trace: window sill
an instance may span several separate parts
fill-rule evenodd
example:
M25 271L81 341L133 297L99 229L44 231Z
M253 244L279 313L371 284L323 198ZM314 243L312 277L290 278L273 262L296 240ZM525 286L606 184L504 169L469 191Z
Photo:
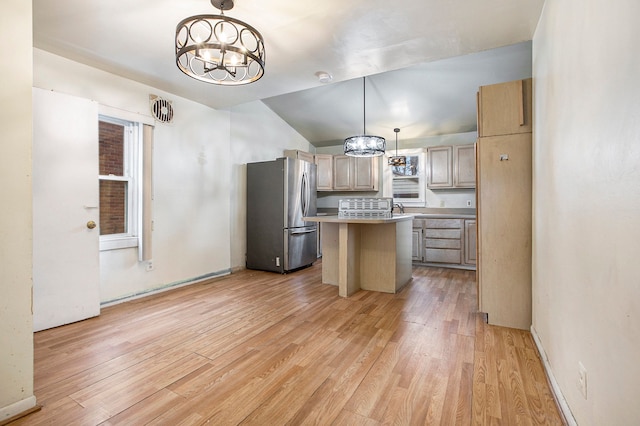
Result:
M108 238L102 239L101 237L99 251L103 251L119 249L137 247L138 245L138 238L136 237L127 236L127 237Z

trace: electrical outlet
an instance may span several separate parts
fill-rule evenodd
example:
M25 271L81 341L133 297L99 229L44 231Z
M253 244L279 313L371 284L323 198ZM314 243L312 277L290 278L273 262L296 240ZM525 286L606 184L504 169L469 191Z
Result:
M581 392L582 396L586 399L587 399L587 371L583 364L580 362L578 362L579 371L578 386Z
M466 203L466 204L469 208L472 204L471 200L467 200Z
M147 271L152 271L154 268L153 262L150 260L146 262L145 269Z

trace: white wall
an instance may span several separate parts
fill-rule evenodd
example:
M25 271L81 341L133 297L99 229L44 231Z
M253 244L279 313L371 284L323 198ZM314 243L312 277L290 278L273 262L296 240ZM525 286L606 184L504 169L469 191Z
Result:
M31 95L32 65L31 51L32 37L32 3L19 0L5 0L2 4L0 16L0 38L6 42L0 44L0 73L2 80L0 87L0 100L3 106L0 116L1 141L0 146L0 200L0 311L0 394L0 422L34 406L36 402L33 392L33 344L31 304L32 276L32 223L31 148L32 106Z
M144 263L138 263L136 248L101 252L101 300L107 302L205 276L226 273L233 269L242 269L245 265L246 234L245 229L246 163L273 159L283 156L284 149L297 149L314 152L313 146L260 101L240 105L228 111L215 110L168 93L35 49L34 86L95 100L104 105L148 116L149 93L172 99L175 112L174 124L157 124L154 133L154 194L153 271L146 272Z
M297 149L313 153L314 148L299 134L264 104L258 101L241 105L231 109L231 146L228 160L231 170L230 198L231 202L231 235L230 246L233 270L245 268L246 240L246 163L272 160L283 156L284 149Z
M547 0L533 41L534 123L533 333L537 336L548 359L550 370L578 423L582 425L638 425L640 409L637 399L640 392L640 276L636 265L640 247L640 56L638 52L640 4L637 0L620 0L613 2L602 0L569 1ZM579 361L587 369L587 399L582 396L577 385Z
M229 230L229 191L231 168L229 162L230 114L225 111L219 111L123 78L35 49L34 54L34 86L94 100L104 105L149 117L149 93L172 100L175 113L174 123L168 124L157 123L154 132L153 179L154 193L153 270L146 272L144 263L138 262L137 249L123 249L100 252L101 300L106 302L206 276L228 273L230 269Z
M476 208L475 191L467 189L434 190L426 189L426 208ZM470 132L441 135L423 138L409 139L403 140L399 135L398 144L398 149L405 149L426 148L431 146L472 144L476 142L477 132ZM388 173L388 167L382 156L379 160L380 191L376 192L320 192L318 200L318 207L325 208L337 208L340 199L358 197L383 197L383 179L390 179L390 173ZM344 153L342 144L333 146L317 148L316 153L339 155ZM387 152L395 152L395 138L387 141ZM471 200L471 206L467 206L467 200Z

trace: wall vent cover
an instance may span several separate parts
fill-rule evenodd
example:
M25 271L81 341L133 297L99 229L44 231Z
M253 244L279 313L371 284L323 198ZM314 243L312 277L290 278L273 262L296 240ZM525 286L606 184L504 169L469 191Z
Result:
M172 102L154 95L150 95L150 106L151 112L156 121L163 123L171 123L174 116L174 112Z

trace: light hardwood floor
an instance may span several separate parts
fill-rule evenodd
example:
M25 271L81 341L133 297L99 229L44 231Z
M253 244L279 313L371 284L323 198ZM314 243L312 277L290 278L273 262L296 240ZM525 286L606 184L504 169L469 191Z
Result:
M475 272L427 267L414 267L413 280L397 295L362 291L348 298L340 298L336 287L321 284L321 263L288 275L246 270L220 279L189 286L104 309L100 317L35 334L35 393L42 410L11 423L15 425L181 425L216 424L296 425L461 424L562 424L531 338L528 332L485 325L477 311Z

